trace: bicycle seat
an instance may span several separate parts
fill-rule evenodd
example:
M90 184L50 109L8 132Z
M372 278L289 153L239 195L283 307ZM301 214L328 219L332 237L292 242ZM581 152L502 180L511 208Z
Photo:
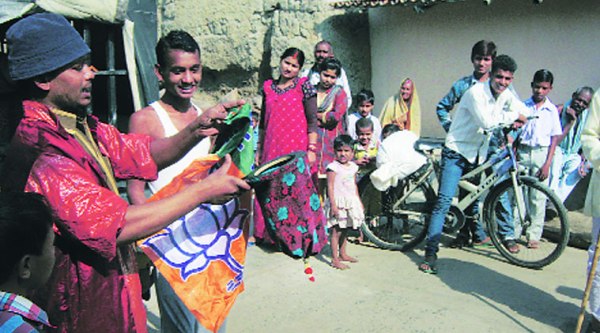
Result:
M428 152L430 152L434 150L440 150L442 149L444 144L443 141L441 142L430 140L419 139L415 144L414 147L417 151L419 151L423 153Z
M427 159L427 162L414 172L407 177L408 178L413 180L418 181L429 171L429 169L433 167L431 161Z

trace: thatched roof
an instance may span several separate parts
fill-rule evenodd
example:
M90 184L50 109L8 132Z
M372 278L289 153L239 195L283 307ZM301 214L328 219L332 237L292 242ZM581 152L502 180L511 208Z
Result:
M343 1L332 2L332 6L335 8L351 8L355 7L362 8L370 8L388 6L401 5L418 4L422 4L435 3L436 0L347 0ZM438 0L439 3L444 0Z
M452 2L465 1L463 0L342 0L330 3L335 8L341 9L346 8L371 8L389 6L402 5L406 6L409 5L413 5L421 7L428 7L433 5L437 3L446 2ZM487 5L491 4L492 0L483 0L483 3ZM543 0L533 0L536 4L542 3Z

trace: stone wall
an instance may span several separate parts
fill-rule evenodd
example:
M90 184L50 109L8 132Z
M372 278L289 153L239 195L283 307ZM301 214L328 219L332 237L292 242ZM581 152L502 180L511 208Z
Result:
M303 50L307 56L305 66L312 66L314 45L321 39L330 40L334 47L335 54L342 62L347 72L353 93L364 87L369 87L371 80L369 32L367 14L354 10L335 10L324 0L250 0L228 1L200 0L158 0L159 34L164 34L173 29L182 29L188 31L201 44L203 65L203 79L198 98L200 102L211 103L236 87L244 98L257 95L262 82L272 76L278 76L279 55L288 47L297 47Z

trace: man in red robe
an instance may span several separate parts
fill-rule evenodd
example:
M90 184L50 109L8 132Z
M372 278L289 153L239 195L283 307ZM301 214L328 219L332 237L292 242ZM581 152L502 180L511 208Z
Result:
M231 162L227 157L222 167L206 178L163 200L131 206L117 194L116 179L156 180L157 170L172 163L203 138L219 133L214 125L223 121L229 108L241 106L243 101L218 105L209 109L178 134L168 138L154 140L147 135L125 134L87 114L86 107L91 103L91 83L95 75L88 62L90 50L77 32L63 16L45 13L28 16L10 27L6 35L9 51L9 74L24 91L23 114L8 151L0 185L3 191L29 191L43 194L56 215L54 229L56 236L56 264L48 284L36 293L36 301L48 312L51 323L57 326L59 332L146 332L146 316L141 297L141 288L133 253L133 242L157 232L201 203L236 194L250 188L246 182L225 173Z

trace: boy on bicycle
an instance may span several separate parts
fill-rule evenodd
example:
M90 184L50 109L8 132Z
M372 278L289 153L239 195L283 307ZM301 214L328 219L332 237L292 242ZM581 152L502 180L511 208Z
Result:
M490 138L488 134L483 134L480 129L487 128L503 123L518 121L525 123L529 110L508 88L513 79L517 66L514 60L506 55L500 55L495 60L492 66L491 79L487 82L477 83L465 92L457 109L446 138L445 145L442 152L441 175L438 198L436 202L430 220L424 261L418 266L421 271L432 274L437 274L436 260L445 217L450 207L460 179L465 174L477 167L486 157ZM476 219L466 220L476 238L475 244L489 242L489 238ZM471 205L465 214L473 216L478 216L478 205Z

